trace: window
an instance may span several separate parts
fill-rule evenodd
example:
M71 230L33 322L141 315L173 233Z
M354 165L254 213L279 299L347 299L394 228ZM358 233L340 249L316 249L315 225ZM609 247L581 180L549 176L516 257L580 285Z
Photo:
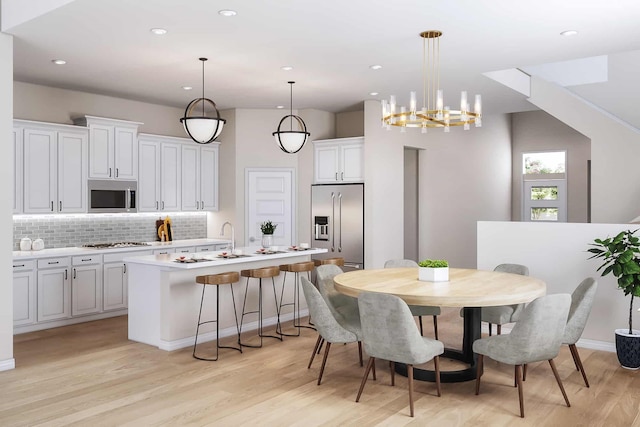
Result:
M565 167L566 163L566 152L551 152L523 153L523 208L522 221L540 221L567 222L567 192Z

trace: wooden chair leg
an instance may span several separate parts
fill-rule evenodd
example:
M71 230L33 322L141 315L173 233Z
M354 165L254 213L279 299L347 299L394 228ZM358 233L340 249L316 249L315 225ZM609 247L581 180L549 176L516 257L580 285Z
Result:
M321 367L318 379L317 385L320 385L326 363L331 345L331 343L327 341L325 348L325 350Z
M529 365L525 364L523 366L523 381L526 381L527 367Z
M438 332L437 317L435 314L433 317L434 331L435 339L438 340Z
M571 406L564 388L560 377L555 366L553 359L550 359L549 362L557 382L563 395L564 399L568 408Z
M358 341L359 360L359 361L361 368L363 365L363 359L362 346L362 342L360 341Z
M436 386L437 396L441 398L441 388L440 373L439 360L439 356L435 356L434 359L435 370Z
M375 358L371 357L370 357L367 364L359 390L357 395L356 402L359 402L362 393L368 377L369 372L374 364Z
M492 336L492 324L490 323L488 324L489 332L489 336Z
M409 394L410 412L410 416L414 418L414 412L413 391L413 381L414 383L413 374L413 365L409 364L407 364L407 372L408 384Z
M389 361L390 370L391 380L391 386L395 386L395 371L394 373L395 367L395 362L391 361Z
M574 360L578 369L581 373L583 377L586 387L590 387L581 359L579 355L577 347L573 344L568 346L570 347L568 348L572 349L572 353L574 354Z
M517 387L518 377L518 366L520 365L514 365L514 387Z
M497 335L501 335L501 326L503 325L498 324L497 327Z
M575 366L577 371L580 371L577 360L576 361L575 349L575 345L569 345L570 352L572 356L574 363Z
M483 370L483 359L484 355L482 354L478 354L477 366L476 377L476 390L475 394L477 395L479 394L480 384L482 374Z
M423 327L422 316L418 316L419 321L420 331L421 336L424 336L423 329Z
M376 375L376 370L375 363L373 363L372 368L372 376L374 381L377 380Z
M320 344L322 339L321 335L320 337L319 335L314 348L308 365L308 368L309 370L313 361L319 346L320 346Z
M524 411L523 392L523 388L521 370L522 369L521 365L516 365L515 367L516 373L516 377L518 390L520 407L520 414L521 418L524 418Z
M320 354L322 347L324 343L324 339L322 339L319 346L318 345L317 354Z

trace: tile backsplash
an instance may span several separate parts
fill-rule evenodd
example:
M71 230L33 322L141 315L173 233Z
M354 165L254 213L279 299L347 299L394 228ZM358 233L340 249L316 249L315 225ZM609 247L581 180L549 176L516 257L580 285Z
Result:
M146 242L158 240L156 233L155 222L160 217L147 214L99 214L95 215L62 215L58 216L48 215L13 216L13 250L19 250L20 241L24 236L33 239L42 238L46 248L75 247L90 243L100 243L124 241ZM200 213L180 213L171 217L174 240L204 238L207 234L207 215Z

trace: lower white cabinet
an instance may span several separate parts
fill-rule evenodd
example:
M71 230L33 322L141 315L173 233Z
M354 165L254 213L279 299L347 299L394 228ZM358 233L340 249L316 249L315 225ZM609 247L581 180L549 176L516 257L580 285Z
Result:
M36 280L35 261L31 260L25 261L17 261L13 262L13 321L15 326L28 325L37 322L36 308Z
M181 248L176 248L175 253L193 253L197 250L196 249L195 247L179 247Z
M177 249L173 248L165 248L163 249L157 249L153 250L153 254L155 255L159 255L175 253Z
M96 255L92 256L77 256L73 257L71 270L72 280L71 294L72 298L71 311L71 316L76 316L101 313L102 309L102 289L103 285L102 262L102 255Z
M197 252L218 251L227 249L228 245L224 244L215 244L211 245L204 245L196 247L196 252Z
M103 311L109 311L127 308L128 304L128 292L127 267L123 259L130 256L139 256L150 255L152 251L136 251L134 252L122 252L104 255L103 274Z
M69 267L70 261L68 257L61 258L38 259L37 287L37 322L64 319L71 317L71 282L69 274Z

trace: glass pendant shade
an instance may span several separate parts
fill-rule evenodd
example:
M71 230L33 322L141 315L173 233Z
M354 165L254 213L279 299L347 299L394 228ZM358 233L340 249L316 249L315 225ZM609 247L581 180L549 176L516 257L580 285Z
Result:
M310 135L306 128L306 125L300 117L292 114L292 87L295 82L290 81L291 95L290 114L282 118L278 126L277 131L272 133L281 150L286 153L293 154L301 150ZM282 130L282 126L287 120L289 118L290 130ZM295 120L297 130L293 129L294 125L293 124Z
M184 117L179 120L183 125L185 130L191 139L197 143L202 144L212 143L220 134L227 120L221 118L215 102L209 99L204 97L204 63L208 58L199 58L203 65L202 76L202 97L194 99L186 106ZM196 116L193 111L201 104L202 109L197 109ZM205 107L209 107L209 117L205 111Z

